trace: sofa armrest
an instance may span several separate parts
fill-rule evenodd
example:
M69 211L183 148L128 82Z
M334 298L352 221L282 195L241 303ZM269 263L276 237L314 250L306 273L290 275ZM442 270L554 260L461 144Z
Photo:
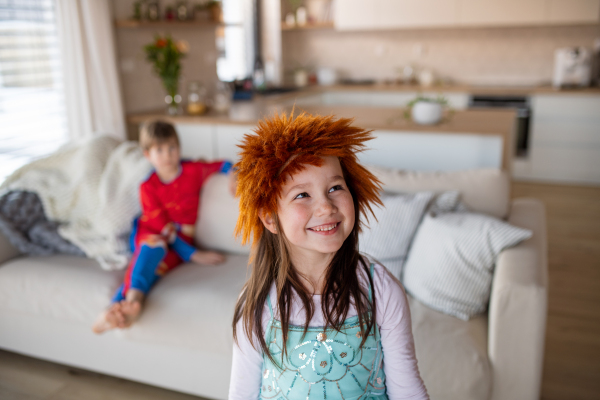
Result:
M1 264L10 259L20 255L20 252L11 244L3 233L0 233L0 264Z
M544 204L534 199L515 199L512 204L508 222L514 225L532 230L533 236L520 244L501 253L497 261L489 305L489 327L488 350L493 376L492 400L511 399L538 400L540 396L546 324L548 280L546 223Z

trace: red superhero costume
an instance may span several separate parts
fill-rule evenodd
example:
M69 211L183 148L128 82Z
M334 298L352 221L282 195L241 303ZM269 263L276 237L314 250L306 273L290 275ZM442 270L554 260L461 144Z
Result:
M188 261L195 250L193 243L194 230L197 218L201 187L209 176L215 172L228 172L232 163L224 161L208 163L203 162L181 161L179 176L167 183L161 181L155 171L140 185L140 197L142 213L134 222L132 237L133 256L125 275L124 281L112 301L119 301L125 298L127 291L132 287L146 294L158 278L184 261Z

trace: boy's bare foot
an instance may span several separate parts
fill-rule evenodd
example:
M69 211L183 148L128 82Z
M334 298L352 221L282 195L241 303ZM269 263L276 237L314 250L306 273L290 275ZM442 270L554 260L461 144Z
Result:
M225 256L220 253L212 251L208 251L196 250L192 255L190 259L194 263L206 265L215 265L223 263L225 260Z
M136 299L130 300L121 300L120 306L121 304L121 311L124 317L124 323L118 328L126 328L130 327L133 322L138 318L142 310L141 301Z
M113 303L108 309L101 313L97 319L94 323L92 327L93 333L100 334L112 329L120 327L125 321L124 315L121 310L121 303Z

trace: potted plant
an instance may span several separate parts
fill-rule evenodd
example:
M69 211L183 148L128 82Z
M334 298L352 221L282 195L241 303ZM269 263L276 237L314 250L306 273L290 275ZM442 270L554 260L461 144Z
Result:
M143 47L146 54L146 59L152 64L154 72L161 78L164 87L167 93L165 100L168 106L167 112L172 115L179 113L179 104L181 100L179 93L179 80L181 72L181 62L188 50L188 44L182 41L178 42L173 41L169 35L162 37L157 35L152 43Z
M444 96L440 95L436 97L427 97L420 94L408 103L404 115L406 119L411 119L416 123L426 125L431 125L440 122L442 119L444 108L448 106L448 101Z

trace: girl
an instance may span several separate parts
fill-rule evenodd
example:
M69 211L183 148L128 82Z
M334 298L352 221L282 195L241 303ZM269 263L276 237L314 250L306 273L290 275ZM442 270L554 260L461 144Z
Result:
M246 135L241 145L237 193L240 197L240 214L236 231L244 243L252 239L251 274L236 305L233 327L235 341L229 399L429 399L417 368L407 298L399 283L382 266L370 263L358 251L358 236L361 225L360 216L372 212L371 204L381 204L378 193L381 188L378 180L358 163L356 153L365 149L364 142L372 138L371 132L351 126L351 120L302 114L297 117L282 115L259 123L254 135Z

